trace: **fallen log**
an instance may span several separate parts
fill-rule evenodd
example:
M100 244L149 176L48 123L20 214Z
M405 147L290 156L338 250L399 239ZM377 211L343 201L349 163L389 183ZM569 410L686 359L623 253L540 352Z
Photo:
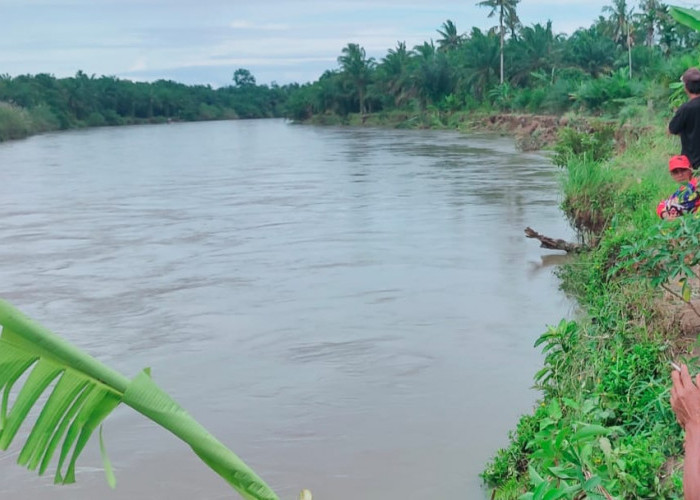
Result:
M586 249L586 246L581 244L569 242L562 239L555 239L540 234L528 226L525 230L525 234L527 238L539 239L542 248L565 251L569 253L575 253L580 252Z

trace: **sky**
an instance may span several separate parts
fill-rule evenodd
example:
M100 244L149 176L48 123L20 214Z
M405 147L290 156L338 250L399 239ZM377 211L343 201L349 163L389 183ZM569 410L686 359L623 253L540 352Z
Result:
M307 83L317 80L324 71L338 68L337 58L348 43L356 43L378 61L402 40L409 48L441 37L437 32L446 20L452 20L461 34L475 26L485 30L497 24L497 18L488 18L489 9L476 6L476 0L55 0L0 0L0 74L11 75L49 73L59 78L73 76L79 70L98 77L104 75L140 81L173 80L190 85L201 84L219 87L232 84L233 72L239 68L249 69L259 84ZM526 26L551 20L555 33L570 34L580 27L589 27L612 0L521 0L518 6L519 17ZM693 6L689 1L676 1L674 5Z

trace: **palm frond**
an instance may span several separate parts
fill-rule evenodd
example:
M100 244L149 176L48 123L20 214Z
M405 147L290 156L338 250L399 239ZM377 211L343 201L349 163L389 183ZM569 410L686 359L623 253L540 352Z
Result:
M700 32L700 11L692 9L674 6L669 6L669 13L679 23Z
M143 371L132 381L86 354L25 316L5 301L0 300L0 390L2 397L0 404L0 450L7 450L30 413L45 392L50 391L19 454L18 463L43 474L60 446L55 478L56 483L71 483L75 481L76 462L93 432L120 402L130 406L185 441L203 461L248 500L276 500L278 496L245 463L209 433L168 395L153 382L148 371ZM13 391L14 386L25 375L25 379L18 391ZM107 462L105 466L111 484L111 468Z

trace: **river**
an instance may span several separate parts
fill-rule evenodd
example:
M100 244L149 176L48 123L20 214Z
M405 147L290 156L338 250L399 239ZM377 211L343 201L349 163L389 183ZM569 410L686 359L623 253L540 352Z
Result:
M208 429L253 467L285 499L293 499L303 487L311 489L318 500L485 499L478 474L523 413L529 412L538 395L530 386L543 358L532 343L546 328L571 312L550 265L561 257L523 236L526 225L554 237L573 237L559 207L557 171L543 154L518 152L509 138L483 134L298 126L277 119L104 128L42 135L0 145L0 295L58 334L129 377L150 366L155 380ZM0 497L63 500L233 498L230 487L202 464L188 447L128 408L120 408L105 421L104 438L119 483L114 491L106 487L96 438L80 459L76 485L52 486L52 472L40 478L15 464L21 442L0 455Z

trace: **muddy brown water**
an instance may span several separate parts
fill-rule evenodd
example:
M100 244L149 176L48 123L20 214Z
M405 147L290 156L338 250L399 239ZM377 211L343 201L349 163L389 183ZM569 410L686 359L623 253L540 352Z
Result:
M303 487L311 489L317 499L485 498L478 474L537 396L531 385L542 356L532 345L539 334L570 312L552 270L560 257L522 236L527 225L547 235L570 238L572 233L560 212L556 170L542 154L516 152L512 140L492 135L463 135L451 132L324 128L291 125L278 119L96 129L45 135L0 145L0 295L57 333L129 377L150 366L155 380L213 433L251 465L285 499L293 499ZM78 462L78 483L67 487L53 487L51 474L41 478L15 464L21 443L0 455L0 497L43 499L151 499L236 498L226 484L197 460L188 447L129 409L120 407L105 423L104 438L119 482L114 492L105 485L96 438Z

